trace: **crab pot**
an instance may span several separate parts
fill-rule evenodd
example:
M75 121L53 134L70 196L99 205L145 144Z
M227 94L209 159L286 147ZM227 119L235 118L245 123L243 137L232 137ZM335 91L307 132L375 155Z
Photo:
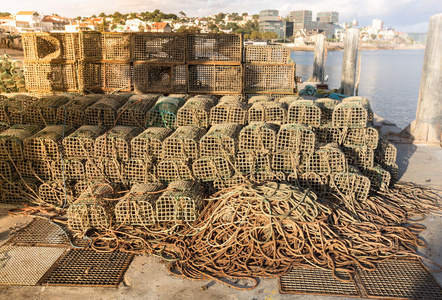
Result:
M285 178L285 174L283 172L265 171L260 171L262 172L258 172L251 175L251 180L257 183L261 183L265 182L270 181L282 182L286 180Z
M63 139L63 147L64 155L69 159L85 159L94 157L95 141L100 136L106 131L105 127L85 125L79 128L71 134Z
M0 133L0 160L8 161L10 160L15 161L24 160L23 144L24 140L30 137L39 131L41 127L37 125L14 125L10 128Z
M27 178L35 178L42 181L46 181L52 179L51 166L51 162L44 160L24 160L16 162L16 166L17 170L22 177Z
M101 32L93 31L81 31L79 34L79 60L100 60L104 59L103 46L103 40Z
M359 173L353 172L344 172L342 173L335 174L333 178L335 186L341 193L349 197L355 201L359 202L363 202L367 199L370 188L370 180L366 177Z
M121 160L128 160L130 157L130 146L131 140L143 131L139 127L121 126L116 126L104 134L96 138L94 148L95 146L95 158L100 159L105 158Z
M340 102L341 101L333 99L327 98L323 98L315 100L315 102L319 107L321 110L321 121L322 123L331 122L332 120L333 111L335 108Z
M165 182L171 182L179 180L189 180L194 178L193 175L191 166L188 161L176 160L161 160L157 165L157 180Z
M218 94L241 93L243 89L242 73L243 74L241 65L230 66L224 65L188 65L188 93L209 93Z
M180 63L184 64L186 59L186 37L184 34L168 33L146 33L132 33L132 60L140 62L165 63Z
M87 91L88 92L102 92L104 84L104 70L103 63L99 61L80 61L78 64L78 73L79 91L83 92Z
M295 82L295 63L291 64L244 64L245 70L245 78L244 91L247 93L293 93L296 87Z
M23 151L25 159L34 160L56 160L60 159L60 149L62 146L62 141L64 136L67 136L72 133L75 129L71 126L55 125L50 125L30 137L26 138L23 143Z
M42 62L47 62L55 60L62 61L74 61L78 59L78 42L79 44L78 34L74 33L23 33L22 38L24 54L27 61Z
M366 147L373 150L378 147L379 133L375 128L371 127L365 128L358 128L348 129L343 144L345 146L353 146Z
M112 97L107 95L90 106L86 108L85 113L86 121L86 125L90 125L112 127L116 122L116 115L119 108L127 101L127 97Z
M124 177L127 182L138 183L142 183L151 182L155 180L155 176L153 174L153 167L152 163L141 159L129 159L123 163L123 171Z
M318 127L314 127L313 129L315 133L315 136L317 143L325 144L332 143L340 143L342 134L341 130L338 128L333 127L331 124L322 124L322 125Z
M87 230L95 228L98 229L107 229L111 226L113 219L113 201L109 200L103 200L106 198L108 199L114 196L114 188L108 184L100 184L88 187L68 209L68 226L70 230L84 232Z
M237 102L246 102L246 100L245 96L241 94L236 94L238 95L225 95L221 97L219 103L226 102L224 103L232 102L236 103Z
M168 185L167 189L171 189L163 193L156 202L155 208L157 220L159 222L192 222L197 220L199 216L199 211L202 206L203 194L203 187L199 182L191 181L174 181Z
M366 147L352 146L344 146L343 150L349 163L363 169L368 168L370 168L374 166L374 150L370 149Z
M86 122L85 114L85 110L104 96L92 94L84 97L80 97L76 96L70 100L64 105L58 108L57 113L57 124L63 124L70 125L76 127L83 126Z
M37 179L29 178L22 179L16 179L15 181L7 182L3 183L2 197L0 202L6 204L14 204L27 203L32 202L36 195L35 193L38 191L38 187L40 183Z
M166 97L160 97L157 101L155 105L147 112L146 117L146 126L150 126L170 128L176 128L175 123L178 109L184 104L187 99L187 96L183 94L172 94Z
M235 167L236 171L242 174L247 175L252 174L263 171L267 171L271 170L271 154L266 152L258 151L239 151L236 156Z
M293 151L277 151L272 154L272 162L271 166L274 171L289 173L298 172L300 168L301 161L301 157L300 153L297 153Z
M248 95L248 99L247 103L250 105L252 105L258 102L269 102L275 100L269 95Z
M14 166L11 162L7 161L0 161L0 182L8 181L12 181L17 178L18 175L16 170Z
M195 160L192 166L193 171L195 178L202 182L213 181L218 178L225 179L230 178L233 174L232 166L230 161L224 157L219 156L215 157L210 157L202 158Z
M394 185L399 179L399 169L397 164L395 163L389 163L382 165L382 167L389 172L391 176L390 185Z
M100 181L121 182L125 181L122 164L118 161L114 159L103 159L99 160L95 159L93 160L87 160L85 164L85 176L87 180Z
M41 98L37 101L30 105L25 109L24 116L24 124L49 125L53 125L57 124L57 110L61 108L66 105L70 98L63 96L47 96Z
M376 164L373 167L364 169L363 168L362 172L370 181L371 182L371 186L382 191L387 191L390 184L391 176L389 172L381 167L380 165Z
M348 102L346 103L341 103L337 105L333 111L332 122L334 127L338 127L341 128L345 127L350 128L363 128L367 127L367 111L360 103L354 102Z
M286 124L281 126L277 136L276 145L276 151L288 151L308 153L313 153L315 145L315 134L310 127L300 125L292 124Z
M383 166L387 165L391 165L395 164L397 156L397 150L395 146L387 140L383 138L379 138L379 142L375 152L376 154L376 162L377 162Z
M108 92L121 91L132 91L132 85L133 71L131 63L127 63L103 62L101 66L102 66L102 74L104 78L103 86L103 90Z
M215 100L211 98L193 97L188 100L182 107L178 109L176 123L177 126L192 126L204 128L208 128L210 126L209 122L210 114L210 110L217 104Z
M126 33L114 33L106 32L101 34L102 40L102 49L104 56L102 57L106 60L117 61L131 61L131 35Z
M310 189L317 193L322 193L327 191L328 189L328 184L327 177L323 175L322 176L318 174L311 172L307 172L309 173L305 173L298 175L300 176L295 181L294 174L290 174L287 179L290 182L296 183L300 185L299 186L306 189Z
M66 63L56 62L49 62L45 63L39 62L25 62L25 75L26 89L30 91L57 92L78 92L79 89L76 64L70 62Z
M232 124L247 125L248 121L248 105L240 100L234 100L230 98L225 98L225 95L216 106L211 109L210 114L210 125L221 124ZM241 97L230 96L239 99Z
M136 126L144 128L146 123L146 115L149 110L154 106L157 100L161 95L157 94L147 94L143 95L133 95L123 106L118 109L117 114L117 125Z
M65 183L58 181L47 181L40 185L38 191L39 197L43 204L57 207L62 208L66 208L71 205L74 201L74 188L72 182Z
M284 46L278 45L247 45L244 49L244 57L245 63L253 63L276 64L286 64L291 62L290 53L290 49Z
M326 174L345 172L346 170L346 158L344 153L337 145L333 144L326 144L328 145L321 146L316 149L313 154L304 154L301 159L300 168L301 166L302 173L313 172L321 175Z
M85 180L86 173L85 170L85 160L77 159L65 159L63 160L54 161L50 163L51 167L52 179L55 180Z
M173 131L170 129L158 127L149 127L140 134L131 140L131 157L134 159L141 159L147 161L158 161L161 157L163 142Z
M38 98L25 95L15 95L9 98L4 98L0 99L0 123L6 124L10 126L17 124L23 124L25 110L39 99Z
M133 185L130 191L126 194L124 198L119 201L115 207L115 215L117 223L133 226L145 226L152 225L156 222L155 205L158 199L161 195L160 191L167 187L161 183L142 183Z
M342 103L345 103L352 102L361 104L367 111L367 121L369 124L373 124L374 114L372 110L368 99L363 97L358 96L355 96L351 97L343 98Z
M299 100L293 102L288 109L288 119L287 123L292 124L304 125L309 126L316 127L320 126L321 122L321 110L315 102L311 100Z
M173 93L187 93L187 66L183 64L166 64L168 65L161 64L139 63L133 63L133 83L135 92L148 93L162 93L166 94Z
M218 62L227 63L225 62L234 63L241 63L242 59L242 49L243 45L242 36L238 34L188 34L186 37L187 61L189 63L195 64L200 63L220 63Z
M173 133L169 137L165 139L163 143L162 156L163 159L181 160L196 159L200 156L199 145L200 140L206 132L206 130L197 127L189 126L181 126Z
M287 106L289 106L294 102L300 100L305 100L301 97L296 95L283 95L279 98L274 100L278 102L287 104Z
M247 180L243 175L239 173L235 173L232 177L226 179L218 178L214 180L213 185L215 189L220 190L227 188L229 188L244 184L248 181Z
M256 150L267 151L274 151L276 144L276 139L279 128L279 126L274 124L268 123L253 123L243 128L240 133L239 140L239 150L242 151Z
M287 123L287 110L288 106L284 103L272 101L267 102L261 101L262 102L257 102L253 104L250 108L248 112L248 119L249 123L258 122L267 122L276 124L281 125Z
M241 127L242 126L235 124L220 124L218 125L213 125L207 133L201 138L200 143L200 156L203 157L216 157L214 156L234 157L238 148L237 143Z

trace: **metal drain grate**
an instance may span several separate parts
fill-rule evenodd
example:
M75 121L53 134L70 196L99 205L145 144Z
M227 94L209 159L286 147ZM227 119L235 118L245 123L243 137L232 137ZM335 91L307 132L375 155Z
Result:
M133 254L119 252L103 253L88 249L71 249L59 262L43 282L43 284L50 285L73 286L90 286L113 287L117 287L129 265L133 258Z
M70 241L71 239L75 246L84 247L88 245L90 241L74 238L73 239L71 232L67 228L67 226L62 225L58 226L50 222L49 220L40 218L35 218L25 227L8 240L7 244L35 246L62 246L66 247L71 246Z
M382 262L378 262L374 271L366 271L358 267L357 273L363 287L369 298L386 298L390 299L394 298L405 299L442 299L442 290L434 278L422 265L419 260L387 260Z
M0 284L19 285L37 285L43 276L51 267L63 253L66 249L62 248L48 247L28 247L8 245L4 245L0 247Z
M353 296L358 297L360 294L355 282L352 277L351 282L345 282L335 279L331 270L327 270L318 268L302 267L297 267L292 269L289 273L280 277L279 282L280 292L288 294L307 294L316 295L339 296ZM347 273L341 272L337 272L337 275L343 278L348 277Z

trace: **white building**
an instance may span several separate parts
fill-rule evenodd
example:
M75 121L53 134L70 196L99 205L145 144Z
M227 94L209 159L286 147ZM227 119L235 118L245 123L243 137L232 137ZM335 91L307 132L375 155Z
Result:
M69 23L68 19L63 17L58 16L54 16L48 15L49 16L45 16L42 20L42 26L46 32L61 32L65 31L65 25L68 25Z
M132 31L140 31L140 28L144 29L143 30L147 27L147 23L146 22L139 19L129 19L125 21L126 28L127 30Z
M374 30L381 31L383 28L383 21L378 19L374 19L372 22L372 29Z
M43 31L42 22L43 16L39 13L35 11L19 11L14 17L15 26L20 32L37 31Z

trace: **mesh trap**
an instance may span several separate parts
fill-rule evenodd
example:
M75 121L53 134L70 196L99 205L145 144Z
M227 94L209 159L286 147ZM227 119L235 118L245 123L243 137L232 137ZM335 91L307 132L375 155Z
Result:
M321 122L321 110L315 102L311 100L300 100L292 102L288 109L288 119L287 124L294 124L310 126L316 127L320 126Z

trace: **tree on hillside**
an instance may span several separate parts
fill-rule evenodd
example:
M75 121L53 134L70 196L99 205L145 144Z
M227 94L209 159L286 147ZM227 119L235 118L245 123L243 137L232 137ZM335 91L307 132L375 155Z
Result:
M249 14L247 12L243 12L242 15L243 16L247 16Z
M103 12L99 14L99 17L105 18L106 16L107 15Z
M183 25L175 32L180 33L189 33L191 34L200 33L200 28L199 28L195 26L190 26L188 27L184 25Z
M0 17L8 16L11 15L9 12L0 12Z
M182 18L185 18L186 17L186 13L182 11L180 11L179 14Z

